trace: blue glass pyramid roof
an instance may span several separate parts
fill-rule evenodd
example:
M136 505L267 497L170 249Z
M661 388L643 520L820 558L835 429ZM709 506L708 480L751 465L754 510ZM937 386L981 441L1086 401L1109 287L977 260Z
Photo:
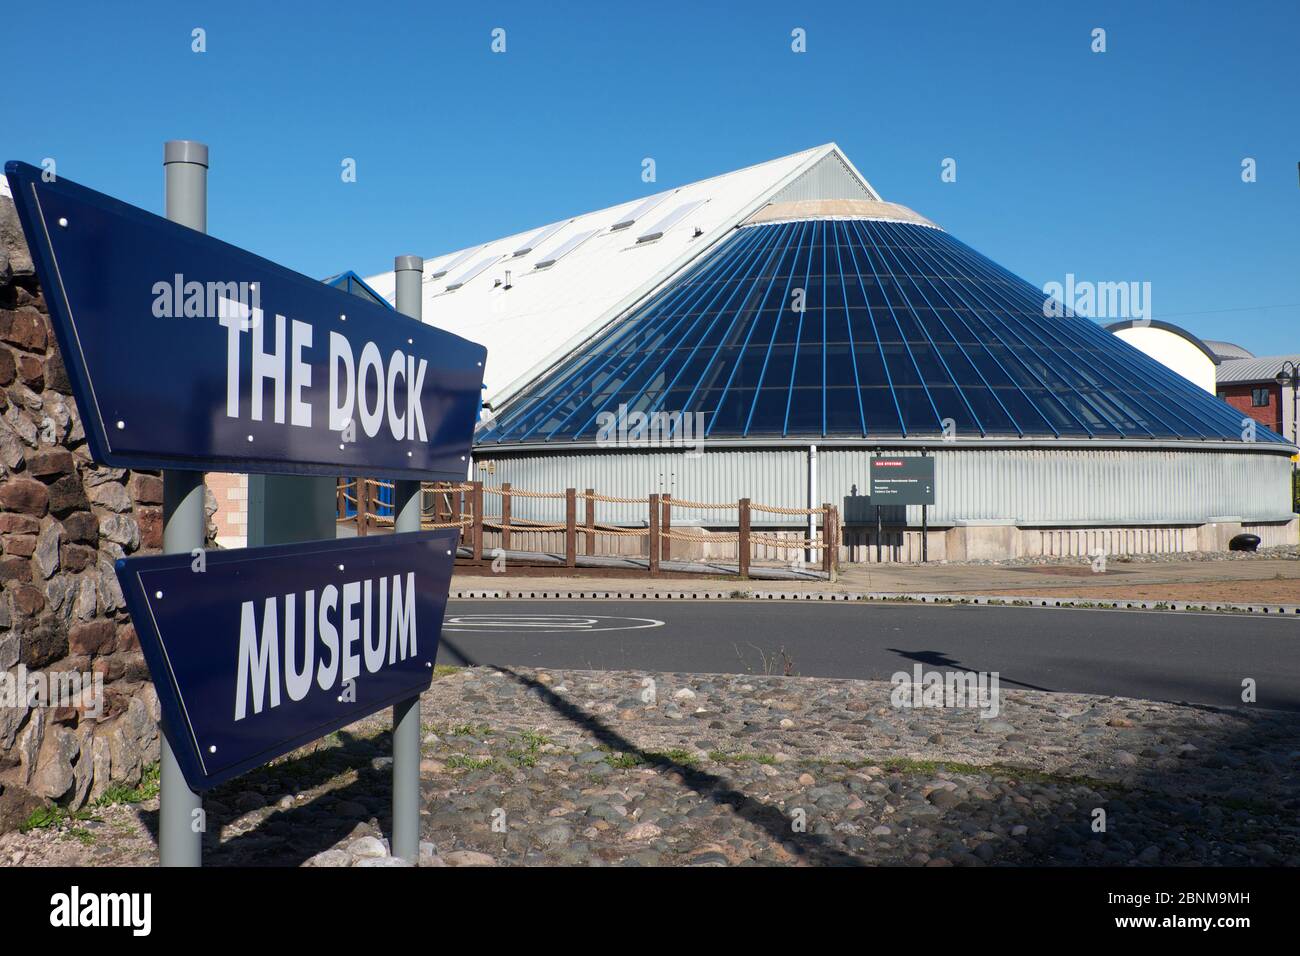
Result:
M393 306L373 289L354 271L349 270L322 280L323 283L358 296L393 311Z
M951 433L957 437L1243 440L1242 414L1084 317L1056 314L1044 293L934 226L867 219L815 219L744 226L645 303L615 322L507 403L477 438L479 444L596 441L601 413L703 412L708 438L923 438ZM1256 441L1286 441L1260 427Z

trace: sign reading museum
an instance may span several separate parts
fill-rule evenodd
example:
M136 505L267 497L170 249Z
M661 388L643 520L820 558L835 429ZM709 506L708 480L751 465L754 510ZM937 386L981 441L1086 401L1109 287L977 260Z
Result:
M458 530L443 530L208 553L200 560L181 554L119 560L116 570L158 691L168 736L191 789L203 790L383 708L417 696L430 685Z

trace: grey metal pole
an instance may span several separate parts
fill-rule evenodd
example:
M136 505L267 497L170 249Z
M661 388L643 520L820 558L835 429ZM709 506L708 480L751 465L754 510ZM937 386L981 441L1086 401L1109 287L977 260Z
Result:
M420 702L418 697L398 702L393 709L392 854L413 863L418 863L419 849L421 730ZM421 257L406 255L395 257L395 304L398 311L417 321L422 320L422 287L423 261ZM419 531L421 527L422 495L420 481L400 480L394 482L395 533Z
M805 551L805 561L810 565L814 560L814 551L810 543L816 538L816 525L817 517L815 513L818 500L818 449L816 444L810 444L807 459L807 499L806 508L808 509L806 534L810 545Z
M161 864L166 867L196 867L202 864L202 798L188 787L164 732L161 744L160 817L159 832ZM190 141L167 141L164 148L165 210L167 219L206 233L208 149L206 145ZM164 553L189 553L206 545L205 485L203 472L167 469L164 473L163 548Z
M923 503L921 507L922 519L922 563L928 563L928 505ZM922 457L927 457L927 452L923 448L921 452Z

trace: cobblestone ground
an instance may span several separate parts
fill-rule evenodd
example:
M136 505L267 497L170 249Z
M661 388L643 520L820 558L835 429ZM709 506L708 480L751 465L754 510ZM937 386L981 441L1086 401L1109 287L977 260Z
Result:
M1141 865L1145 864L1300 865L1300 715L1005 689L996 718L957 708L904 709L891 706L889 683L771 676L724 676L476 668L440 675L423 700L423 865ZM210 821L204 860L211 865L399 866L387 851L391 746L384 718L375 717L213 792L205 802ZM99 808L91 816L0 837L0 864L155 863L156 797Z

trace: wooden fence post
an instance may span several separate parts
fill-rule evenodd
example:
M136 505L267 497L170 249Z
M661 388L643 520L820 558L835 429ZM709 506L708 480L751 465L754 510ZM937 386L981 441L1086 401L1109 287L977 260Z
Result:
M337 481L336 519L343 520L347 518L346 479L341 477Z
M671 559L672 541L667 535L671 532L672 521L671 523L672 499L671 494L664 494L661 498L662 515L661 528L662 544L660 550L660 560L666 561Z
M750 568L750 524L751 520L750 507L750 499L744 498L739 500L738 537L738 573L742 578L748 576Z
M571 568L576 566L576 490L568 487L565 492L566 519L565 536L565 565Z
M451 491L449 489L447 498L448 512L448 519L457 522L460 543L469 543L471 532L465 525L463 519L466 513L465 500L465 492L461 490Z
M471 503L473 519L472 532L472 559L476 562L482 562L483 540L483 486L481 481L473 481L471 495L472 493Z
M659 493L649 495L649 554L648 565L650 576L655 577L659 572L660 522L661 507Z
M831 512L832 516L833 539L834 545L832 553L832 574L833 578L837 574L840 562L840 550L842 535L842 529L839 510L838 506L832 506Z
M509 550L511 541L510 525L511 513L511 483L502 483L501 488L501 515L500 546L503 551Z
M832 506L828 503L823 503L821 509L822 531L822 571L829 575L833 567L832 550L834 546L834 530L832 522Z
M595 530L595 511L594 490L589 488L585 490L585 518L584 522L586 530L585 541L585 554L592 555L596 553Z
M368 532L368 495L369 487L364 477L358 476L356 480L355 492L356 502L357 536L365 536Z

